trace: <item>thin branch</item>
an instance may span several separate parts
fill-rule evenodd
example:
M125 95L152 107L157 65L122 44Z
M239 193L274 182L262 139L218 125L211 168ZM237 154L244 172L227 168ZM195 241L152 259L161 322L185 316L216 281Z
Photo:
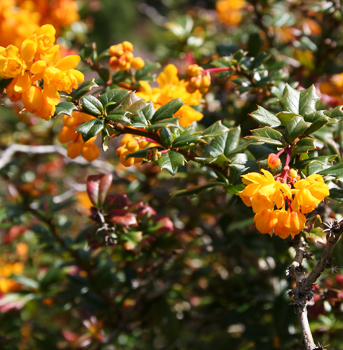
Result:
M108 172L112 172L116 169L109 163L98 159L91 162L91 163L86 160L80 156L74 159L70 159L67 155L67 151L62 147L58 145L30 145L12 144L0 154L0 169L1 169L10 162L16 153L25 153L29 155L42 154L48 154L55 153L61 155L66 158L67 163L75 163L81 165L91 165L96 168L104 170Z
M294 261L288 270L288 274L294 276L297 282L295 288L288 293L295 307L295 311L299 318L306 350L313 350L318 349L314 342L313 337L311 332L307 315L307 302L311 300L313 296L312 287L321 274L326 268L331 268L333 259L332 255L334 248L343 232L343 219L340 223L334 222L331 226L329 231L327 243L323 251L320 259L307 277L306 278L305 271L301 264L301 263L305 256L306 252L306 243L303 237L299 235L293 242L293 245L296 251L296 255Z

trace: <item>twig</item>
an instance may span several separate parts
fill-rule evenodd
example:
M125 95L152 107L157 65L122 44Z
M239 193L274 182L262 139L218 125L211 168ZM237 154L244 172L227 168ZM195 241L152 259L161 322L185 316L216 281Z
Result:
M335 222L330 226L327 243L323 251L320 259L307 277L305 277L305 270L302 266L301 263L306 253L306 243L303 237L299 235L293 243L293 245L296 251L296 255L294 261L288 270L288 274L294 276L297 282L295 288L289 291L289 295L295 307L295 311L299 318L306 350L315 350L321 348L316 346L311 332L307 315L307 302L312 299L313 295L312 289L314 284L324 270L326 268L330 268L333 260L332 255L334 248L343 232L343 221L339 222L340 223Z
M29 145L13 144L6 148L0 155L0 170L6 165L10 163L15 153L25 153L29 155L40 154L47 154L56 153L65 157L68 163L76 163L80 165L88 165L90 164L95 167L104 170L108 172L112 172L116 169L109 163L98 159L91 162L91 163L81 157L73 159L68 158L66 150L62 147L58 145Z

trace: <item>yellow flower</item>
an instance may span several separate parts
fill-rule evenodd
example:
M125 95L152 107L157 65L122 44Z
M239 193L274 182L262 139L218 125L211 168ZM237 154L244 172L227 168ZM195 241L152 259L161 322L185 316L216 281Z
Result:
M272 235L273 230L277 223L277 218L274 210L273 210L266 209L261 212L255 214L254 220L258 231L264 234L268 233Z
M250 173L242 176L243 178L243 183L248 184L248 186L244 189L240 195L244 203L248 206L252 206L254 212L257 213L261 212L266 209L276 206L280 209L285 203L284 196L291 198L292 194L290 189L287 185L275 180L272 174L266 170L261 169L265 176L261 174L257 173Z
M8 48L0 47L0 76L6 79L12 78L16 77L21 74L24 68L24 63L19 54L19 49L13 45L10 45L6 47Z
M225 24L234 26L238 25L241 21L242 17L242 10L245 5L245 1L243 0L220 0L216 2L216 8L218 15L219 20Z
M305 214L311 212L315 209L316 205L320 203L325 197L330 196L329 187L325 184L323 179L321 175L317 174L313 174L306 178L298 181L294 184L295 189L291 190L295 194L292 206L293 210L299 210Z
M298 234L305 228L306 218L303 214L297 211L276 210L275 213L276 224L274 228L275 235L277 235L284 239L291 235L293 239L296 234Z
M164 105L173 99L180 98L185 103L175 115L176 117L181 116L179 122L181 126L189 126L194 121L198 121L203 118L203 114L202 114L191 107L192 106L200 105L202 96L198 89L192 93L188 92L187 89L188 82L179 79L177 69L174 65L170 64L165 67L164 71L160 73L157 79L158 87L152 88L146 81L140 81L141 87L137 95L148 101L152 101L156 109L157 109Z

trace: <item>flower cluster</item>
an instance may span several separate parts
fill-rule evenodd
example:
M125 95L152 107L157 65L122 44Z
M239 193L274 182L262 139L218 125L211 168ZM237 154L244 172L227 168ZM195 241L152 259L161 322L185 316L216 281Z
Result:
M338 105L343 103L343 73L339 73L341 74L335 74L331 77L329 81L326 81L320 84L320 92L333 98L328 101L328 102L332 103L330 104Z
M145 148L155 146L156 144L147 139L143 137L138 136L134 136L130 134L125 134L121 140L120 145L116 151L116 154L120 160L121 164L128 167L134 164L140 164L144 158L137 158L133 157L126 159L127 155Z
M241 22L242 18L242 12L243 8L246 4L244 0L220 0L216 2L216 9L218 16L219 20L223 23L230 26L236 26Z
M60 96L59 91L63 91L69 93L81 83L84 79L83 74L75 69L81 58L77 55L72 55L62 58L60 56L59 45L55 45L55 35L56 31L52 25L44 25L35 31L33 35L24 40L19 48L13 45L9 45L6 47L0 47L0 77L7 79L13 79L7 87L6 92L8 96L13 102L22 100L26 110L39 116L44 119L49 120L55 111L55 107L60 101ZM40 83L43 79L43 89Z
M24 270L24 264L21 262L17 262L13 263L9 262L3 262L0 257L0 293L6 293L17 290L21 289L21 286L14 280L9 277L13 274L22 274Z
M189 82L188 80L187 90L188 92L193 93L197 90L199 90L201 94L206 94L210 86L211 82L211 78L209 74L210 73L205 73L202 67L201 67L196 64L193 64L187 67L187 73L190 77Z
M133 52L133 44L127 41L123 41L125 42L115 45L111 46L109 49L110 55L112 56L109 61L110 67L116 70L120 70L125 71L129 70L131 67L137 70L143 68L145 64L143 59L140 57L134 57Z
M0 46L7 46L11 44L19 47L26 38L37 30L40 25L48 24L52 24L58 32L63 28L67 28L74 22L79 20L77 4L74 0L55 0L51 1L47 0L38 0L34 1L28 0L0 0Z
M63 121L64 125L58 134L58 138L61 143L68 143L67 148L67 153L68 157L73 159L82 154L83 157L90 162L99 157L100 151L98 147L94 143L96 139L96 136L92 138L85 142L83 140L81 134L76 131L77 127L90 120L95 119L95 118L87 114L76 111L72 112L72 117L65 115Z
M243 175L243 183L247 185L245 189L241 192L240 196L244 203L256 213L254 219L257 229L262 233L274 233L282 238L286 238L290 235L293 237L301 232L305 227L306 219L304 214L312 212L321 201L329 195L329 187L325 184L321 175L317 174L310 175L305 179L301 179L295 170L286 168L283 174L275 179L271 173L262 169L264 175L254 172ZM290 184L286 183L288 179ZM291 183L294 188L291 188Z
M174 65L170 64L165 67L164 72L161 72L157 78L158 87L154 88L151 87L147 81L140 81L140 88L136 95L148 101L152 101L156 109L157 109L164 105L173 99L180 98L185 103L175 115L176 117L181 116L179 122L181 126L188 126L192 124L192 122L202 120L203 115L190 106L196 106L201 103L202 95L199 90L196 90L192 93L188 92L187 87L189 85L187 81L178 79L178 70Z

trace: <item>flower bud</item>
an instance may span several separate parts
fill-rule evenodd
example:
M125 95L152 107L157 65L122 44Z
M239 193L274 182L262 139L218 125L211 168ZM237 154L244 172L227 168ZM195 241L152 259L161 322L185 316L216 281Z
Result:
M280 166L281 162L280 158L276 155L277 154L272 153L270 154L269 155L267 161L268 166L272 169L274 169Z
M136 57L131 61L131 65L134 69L138 70L144 67L145 63L143 59L140 57Z

